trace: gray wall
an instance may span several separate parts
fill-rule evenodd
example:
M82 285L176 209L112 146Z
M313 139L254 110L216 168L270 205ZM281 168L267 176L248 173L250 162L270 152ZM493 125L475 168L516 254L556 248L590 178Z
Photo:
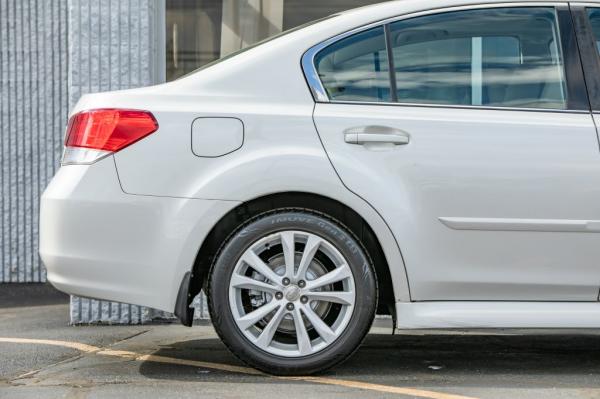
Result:
M155 0L69 0L69 31L68 35L69 45L69 106L73 106L82 95L87 93L123 89L150 85L164 81L164 65L163 56L164 38L160 35L164 28L164 4Z
M67 82L67 1L5 0L0 0L0 207L1 211L0 230L0 282L36 282L45 281L45 271L37 254L39 197L58 166L61 151L63 131L66 120L68 91Z

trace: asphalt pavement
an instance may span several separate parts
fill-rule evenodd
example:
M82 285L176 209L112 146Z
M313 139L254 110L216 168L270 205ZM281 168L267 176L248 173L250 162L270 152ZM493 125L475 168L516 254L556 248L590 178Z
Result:
M379 320L360 349L351 359L332 370L314 377L282 378L267 376L247 367L230 354L220 342L207 321L191 328L170 324L131 326L68 326L68 298L59 294L22 292L18 295L7 295L5 286L0 285L0 398L162 398L166 397L191 398L362 398L369 397L454 399L477 398L600 398L600 332L595 330L575 331L505 331L424 331L398 332L392 336L390 320Z

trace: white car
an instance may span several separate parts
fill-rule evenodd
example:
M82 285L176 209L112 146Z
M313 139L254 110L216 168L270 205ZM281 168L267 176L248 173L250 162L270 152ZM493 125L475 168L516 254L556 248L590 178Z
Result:
M360 345L376 314L391 314L398 328L600 328L600 154L597 127L600 123L600 2L522 1L515 3L475 0L402 0L345 12L291 31L208 66L177 81L152 87L83 96L71 113L61 167L42 197L40 251L52 285L71 294L143 305L175 313L184 325L192 325L191 301L204 286L215 330L234 354L252 366L274 374L303 374L321 371L349 357Z

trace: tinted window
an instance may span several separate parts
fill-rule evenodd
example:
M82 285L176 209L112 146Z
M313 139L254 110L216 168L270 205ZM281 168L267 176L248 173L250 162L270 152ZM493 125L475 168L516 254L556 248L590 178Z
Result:
M590 22L595 38L596 43L596 47L600 53L600 9L596 8L589 8L587 10Z
M398 102L440 104L563 109L567 107L566 86L556 13L554 8L515 8L487 9L445 13L399 21L391 24L391 42L397 90Z
M315 65L324 87L331 100L346 101L390 101L390 86L389 65L383 27L378 27L341 40L326 48L318 54L315 60Z

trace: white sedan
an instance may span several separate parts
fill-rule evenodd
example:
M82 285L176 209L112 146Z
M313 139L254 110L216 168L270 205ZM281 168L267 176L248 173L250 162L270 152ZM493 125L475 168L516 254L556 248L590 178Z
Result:
M52 284L68 293L147 306L175 313L183 324L191 326L194 312L189 303L204 287L216 331L233 353L250 365L274 374L303 374L321 371L346 359L358 348L376 314L391 314L398 328L518 328L600 327L600 154L597 129L600 107L600 3L460 0L405 0L376 5L338 14L283 34L207 66L177 81L152 87L84 96L71 112L61 167L43 195L41 206L40 253Z

